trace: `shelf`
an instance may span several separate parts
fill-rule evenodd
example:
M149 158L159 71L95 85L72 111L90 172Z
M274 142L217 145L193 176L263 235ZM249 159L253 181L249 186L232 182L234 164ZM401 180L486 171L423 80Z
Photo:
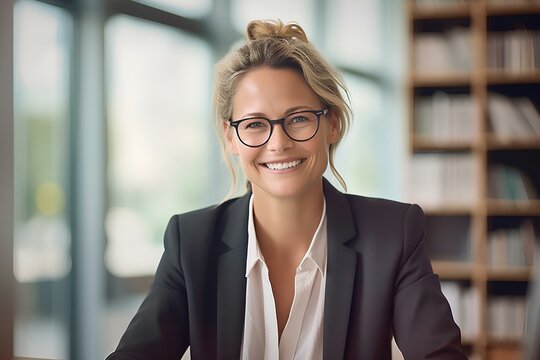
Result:
M492 346L496 346L515 347L521 347L522 345L522 340L518 338L512 337L496 337L492 335L488 337L488 341L491 347Z
M487 85L509 85L532 84L540 84L540 70L524 72L513 72L509 71L488 69L486 74L487 80Z
M499 267L491 266L487 266L487 276L488 280L493 281L528 281L531 277L532 271L532 267L521 267L497 266Z
M444 261L432 260L432 265L434 273L438 274L442 280L470 280L472 277L472 264L467 262L462 262Z
M489 343L486 354L485 359L496 360L519 360L523 358L522 344L514 341L509 340L492 343L494 342Z
M428 7L430 6L420 6L422 7L414 6L412 8L412 16L413 20L431 20L456 19L467 18L471 16L471 9L470 5L467 4L463 5L437 6Z
M459 204L453 205L449 205L447 204L443 206L434 206L430 205L422 206L423 211L426 215L435 216L469 216L473 213L472 205Z
M486 11L487 16L504 16L527 15L536 14L540 15L540 4L513 3L515 4L487 4Z
M446 140L442 140L430 139L416 136L413 141L413 150L416 151L469 151L473 149L472 141Z
M431 87L471 87L471 75L466 73L460 72L450 72L438 74L414 74L411 81L412 86L416 88Z
M488 209L488 215L511 216L540 216L540 200L524 200L518 201L498 199L488 199L487 203Z
M489 134L486 136L487 140L487 146L488 150L513 150L518 149L522 150L535 149L540 149L540 137L538 136L533 137L529 138L507 138L509 139L499 137L495 134Z
M432 181L439 182L432 198L428 198L427 188L419 199L426 199L421 204L426 215L426 244L434 272L452 286L473 291L478 301L474 305L475 314L481 314L476 335L462 340L478 359L520 359L522 354L522 336L515 337L512 331L490 332L491 320L500 319L488 306L500 296L522 297L533 275L532 266L491 266L486 263L489 257L491 232L500 229L519 229L521 222L530 219L536 232L540 218L540 199L515 201L510 199L488 198L493 190L494 166L511 167L526 175L533 188L540 189L540 136L524 132L525 136L513 137L493 131L490 115L490 96L494 93L511 98L528 98L537 108L540 94L540 69L531 66L519 71L502 68L503 62L489 57L496 50L507 55L512 52L512 60L505 62L515 67L513 54L517 49L499 48L505 32L523 29L540 31L540 0L509 0L504 3L487 0L452 1L453 5L443 0L423 1L429 5L422 5L420 1L408 0L409 62L406 92L409 108L408 137L410 154L420 161L431 157L445 165L446 155L450 158L465 157L472 160L466 172L441 167L441 172L433 171ZM445 54L422 57L426 65L417 60L418 46L431 35L441 43L426 48L434 52L446 45ZM446 119L469 120L472 111L473 126L470 132L458 132L462 127L440 127ZM447 194L448 183L456 184L455 180L468 180L470 172L474 174L474 182L459 184L458 196L464 190L474 190L465 198ZM434 97L439 92L466 98L467 102L438 101L437 113L433 111ZM461 51L455 59L471 61L441 62L428 66L440 55L452 61L453 51ZM450 41L460 40L461 33L467 34L467 43L459 43L450 49ZM431 180L428 170L418 172ZM411 190L422 192L423 188L411 186ZM450 38L454 29L458 30L454 38ZM448 203L448 199L456 198L454 204ZM431 129L448 130L436 132ZM497 338L493 334L504 335Z
M410 82L415 88L432 87L470 87L473 80L471 74L465 73L458 71L453 72L449 70L449 72L429 74L415 73ZM540 70L530 71L520 71L522 72L494 69L486 69L486 77L487 85L503 85L540 84Z

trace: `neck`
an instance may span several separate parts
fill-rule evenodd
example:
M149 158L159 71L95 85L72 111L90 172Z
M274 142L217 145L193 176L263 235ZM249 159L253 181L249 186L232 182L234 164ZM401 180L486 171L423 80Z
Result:
M297 257L304 254L308 249L321 217L323 209L324 195L321 181L321 186L316 186L311 190L299 196L290 198L280 198L274 197L258 189L253 188L253 206L255 227L260 248L264 255L270 254L288 257Z

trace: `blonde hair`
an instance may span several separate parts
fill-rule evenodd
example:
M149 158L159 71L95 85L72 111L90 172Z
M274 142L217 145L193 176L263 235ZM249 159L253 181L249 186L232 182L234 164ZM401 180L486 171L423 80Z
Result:
M228 197L237 192L238 188L238 165L233 157L227 150L226 136L223 127L223 122L230 120L232 115L232 101L236 85L242 74L257 67L266 66L276 69L287 68L297 71L318 96L325 107L336 112L340 124L338 140L329 147L329 163L332 172L346 191L345 182L335 167L333 161L333 156L338 145L350 126L351 118L351 109L344 97L349 101L349 95L342 78L308 40L304 31L297 23L284 24L280 21L269 21L254 20L247 25L246 38L242 46L232 50L220 61L216 64L213 103L218 135L223 156L231 174L232 182Z

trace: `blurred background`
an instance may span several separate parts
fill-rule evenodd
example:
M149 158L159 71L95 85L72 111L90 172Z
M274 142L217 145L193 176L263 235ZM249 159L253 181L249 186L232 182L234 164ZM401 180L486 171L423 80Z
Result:
M15 290L14 352L16 356L61 359L99 359L112 351L144 297L163 250L162 236L170 216L219 202L228 193L229 177L220 155L211 115L211 96L214 64L242 36L250 19L276 19L299 22L320 51L341 70L350 90L356 122L338 154L337 165L353 193L401 198L401 158L406 143L403 136L405 120L399 93L399 82L403 64L405 18L398 2L369 0L351 2L316 0L258 2L247 0L78 0L16 0L13 6L15 223L13 249L13 266L16 283Z
M523 13L530 18L507 26L504 19L490 27L487 0L468 1L334 0L259 1L241 0L16 0L2 5L14 25L5 31L12 42L14 183L13 240L2 248L11 250L14 279L13 348L15 356L49 359L100 359L112 352L147 291L163 249L162 236L170 216L219 202L228 191L229 177L220 155L211 112L213 65L241 38L248 22L253 19L275 19L298 22L321 53L342 73L349 89L354 118L353 127L337 152L336 165L346 181L350 193L421 203L426 210L431 238L443 239L428 245L436 269L447 282L445 292L451 300L455 317L478 317L476 323L467 325L466 350L478 358L496 358L501 352L491 353L490 327L488 298L500 295L524 298L533 263L523 260L516 272L502 272L490 280L487 260L489 232L520 229L537 242L540 212L536 192L525 198L505 198L512 203L510 210L498 201L491 219L489 197L506 200L501 194L488 194L488 167L508 171L494 165L521 166L532 189L539 187L539 138L510 137L510 142L492 145L486 133L498 133L487 122L487 88L510 98L527 98L538 107L539 64L535 62L519 76L535 75L517 90L508 89L509 80L490 80L485 64L488 42L485 31L538 30L540 10L533 0L525 1ZM497 328L508 357L518 356L524 324L517 322L512 336ZM500 16L508 16L508 2L498 1ZM435 127L425 123L439 114L445 119ZM512 210L518 200L528 200L523 212ZM458 50L470 58L447 61ZM530 45L539 62L537 34ZM471 51L479 46L486 51L479 54ZM525 318L515 311L508 316Z

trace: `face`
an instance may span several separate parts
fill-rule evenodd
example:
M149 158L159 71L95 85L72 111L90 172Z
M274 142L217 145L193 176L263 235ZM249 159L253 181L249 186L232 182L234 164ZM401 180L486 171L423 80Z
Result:
M249 147L240 142L233 127L224 124L229 151L239 157L240 163L245 175L251 183L254 194L284 198L302 196L322 189L322 176L327 166L329 157L329 146L337 141L339 134L339 122L334 112L330 111L321 117L319 130L313 138L304 142L297 142L289 138L279 125L274 126L274 131L266 144L256 148ZM232 120L237 120L252 116L261 116L270 119L277 119L299 110L322 110L324 107L317 96L301 76L291 69L272 69L265 66L246 72L238 82L233 100Z

